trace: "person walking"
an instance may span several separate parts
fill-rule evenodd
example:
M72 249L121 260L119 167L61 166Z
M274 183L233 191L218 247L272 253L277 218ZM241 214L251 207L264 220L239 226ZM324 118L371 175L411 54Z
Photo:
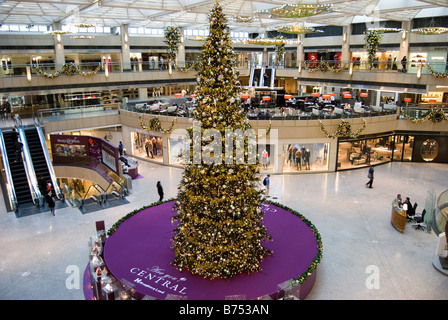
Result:
M122 143L120 140L118 148L119 154L121 157L123 154L123 152L124 148Z
M369 167L368 175L369 181L366 183L366 187L371 188L372 188L372 186L374 178L374 170L373 165Z
M164 194L163 188L160 181L158 181L156 185L159 196L159 202L161 202L163 200Z
M46 200L47 204L50 209L51 212L54 217L55 215L55 202L54 197L51 190L49 190L46 196Z

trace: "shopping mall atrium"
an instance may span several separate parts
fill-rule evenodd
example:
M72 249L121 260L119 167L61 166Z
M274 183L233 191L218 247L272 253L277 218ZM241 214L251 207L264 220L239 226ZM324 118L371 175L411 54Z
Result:
M445 235L448 212L448 0L335 0L331 1L271 0L70 0L18 1L0 0L0 94L1 100L0 141L3 199L0 203L0 300L179 299L180 287L164 284L174 291L166 296L135 293L140 285L117 277L111 283L105 261L91 267L97 251L107 246L106 234L119 220L153 204L176 199L189 160L185 155L189 139L184 138L197 120L199 71L202 64L211 63L202 57L211 33L209 18L216 5L222 7L231 40L233 67L241 87L231 103L237 103L258 136L257 147L259 182L269 204L297 212L312 224L319 250L307 272L298 271L299 280L279 279L275 287L253 297L241 284L221 297L228 299L388 300L448 300L448 243ZM55 198L54 215L45 199L49 189ZM298 252L284 244L293 254L282 263L294 265ZM367 187L369 168L375 168L372 188ZM164 190L162 202L155 184L160 181ZM394 198L410 199L409 210ZM267 191L262 181L268 174L271 182ZM17 138L22 144L22 152L15 152ZM196 297L189 285L190 298Z

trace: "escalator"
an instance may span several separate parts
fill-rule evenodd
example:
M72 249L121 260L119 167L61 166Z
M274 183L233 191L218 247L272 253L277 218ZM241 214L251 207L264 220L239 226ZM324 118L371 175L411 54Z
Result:
M35 175L39 182L41 178L46 182L51 182L51 177L43 150L43 146L41 144L38 132L36 127L23 128L27 139L28 147L31 157L34 169ZM56 195L54 187L52 182L51 190ZM42 193L46 190L41 190Z
M20 161L16 161L15 146L15 142L16 136L13 132L13 130L2 131L6 154L8 161L12 180L13 188L15 192L17 204L19 207L26 206L34 204L32 196L24 163L21 156L19 157Z

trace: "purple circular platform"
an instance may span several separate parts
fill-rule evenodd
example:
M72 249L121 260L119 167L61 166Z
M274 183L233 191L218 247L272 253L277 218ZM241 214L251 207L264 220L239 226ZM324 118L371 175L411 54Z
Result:
M306 272L315 259L319 249L315 233L302 219L285 209L270 203L263 203L262 209L265 213L264 224L273 240L265 245L273 251L273 255L266 256L260 264L262 271L248 275L241 274L229 280L218 279L210 280L186 271L181 272L170 263L174 260L174 253L171 248L171 240L174 227L170 219L176 214L173 208L175 200L145 209L130 217L120 224L118 228L106 241L104 249L104 260L107 267L114 277L120 281L132 284L135 290L142 295L157 299L167 299L174 297L192 300L221 300L234 298L251 300L269 296L275 299L281 290L281 284L299 276ZM300 285L300 298L303 299L311 290L314 284L316 273L315 269L310 276Z

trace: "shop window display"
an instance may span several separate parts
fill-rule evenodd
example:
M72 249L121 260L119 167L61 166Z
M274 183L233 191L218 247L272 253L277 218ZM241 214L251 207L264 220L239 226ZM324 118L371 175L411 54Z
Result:
M314 144L305 144L297 143L295 144L287 144L283 146L283 172L328 171L328 157L329 145L328 143Z
M361 166L368 166L372 164L378 164L392 161L393 151L397 149L394 136L385 136L371 139L365 139L353 140L345 142L339 142L338 151L338 159L337 163L338 169L349 169Z
M146 132L145 133L139 132L131 132L132 144L132 155L159 162L163 162L163 146L162 137L153 135Z

